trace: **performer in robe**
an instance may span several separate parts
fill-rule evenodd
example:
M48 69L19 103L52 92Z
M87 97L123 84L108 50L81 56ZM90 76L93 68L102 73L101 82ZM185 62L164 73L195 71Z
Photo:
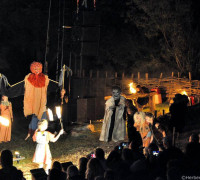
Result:
M0 142L7 142L11 140L11 125L13 121L13 117L12 106L11 102L8 101L8 97L6 95L2 95L2 99L0 105L0 113L1 117L2 117L9 121L9 122L8 126L0 123Z
M32 135L37 128L37 124L39 120L44 119L42 118L47 119L46 111L47 95L47 91L56 91L58 88L58 82L52 80L48 78L48 76L43 74L42 71L42 64L39 62L32 62L30 66L31 73L28 74L23 81L19 82L14 85L10 86L7 93L8 93L9 97L16 97L24 94L24 114L26 118L31 120L30 124L29 125L29 129L28 134L25 140ZM69 68L65 70L71 71Z
M122 95L121 97L121 89L115 85L112 89L112 97L106 101L105 105L105 113L102 128L99 141L100 140L101 141L109 142L108 141L112 140L115 142L124 140L126 134L125 119L124 115L125 105L125 99Z

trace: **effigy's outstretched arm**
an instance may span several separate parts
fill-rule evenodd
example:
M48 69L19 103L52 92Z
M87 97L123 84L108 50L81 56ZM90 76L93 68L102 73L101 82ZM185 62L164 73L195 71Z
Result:
M25 81L23 80L19 82L12 85L9 85L9 88L7 90L7 94L9 98L14 98L19 96L24 95L24 89Z

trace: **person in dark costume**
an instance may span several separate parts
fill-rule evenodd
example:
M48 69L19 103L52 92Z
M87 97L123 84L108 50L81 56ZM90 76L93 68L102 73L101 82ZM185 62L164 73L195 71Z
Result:
M175 131L179 133L181 133L182 132L185 125L185 117L188 110L188 109L187 105L189 101L187 96L186 95L176 94L174 100L173 98L174 102L172 105L171 104L169 111L170 109L171 118L170 123L171 131L173 127L175 127Z
M142 110L145 104L146 105L149 101L149 97L147 96L143 96L145 97L138 97L137 102L137 107L138 111L142 111ZM137 93L141 95L145 95L145 94L149 93L149 89L143 86L137 85L136 88Z
M133 103L131 99L126 99L126 111L127 127L127 131L128 135L129 143L132 141L133 141L134 136L136 129L134 127L134 122L133 117L135 113L136 111L137 113L137 109L133 104Z

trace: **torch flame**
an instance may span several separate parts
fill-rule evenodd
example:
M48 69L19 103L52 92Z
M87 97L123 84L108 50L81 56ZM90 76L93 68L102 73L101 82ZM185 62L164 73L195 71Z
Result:
M58 118L60 119L61 117L61 107L60 106L56 106L56 113Z
M15 155L19 155L19 152L17 151L15 151Z
M130 90L130 92L134 94L136 93L136 89L133 87L133 83L131 83L129 84Z
M1 116L0 117L0 123L5 126L9 126L9 120Z
M53 114L51 109L48 108L48 110L49 120L51 121L55 120L53 118Z
M185 95L187 96L187 92L186 91L182 91L183 92L180 94Z

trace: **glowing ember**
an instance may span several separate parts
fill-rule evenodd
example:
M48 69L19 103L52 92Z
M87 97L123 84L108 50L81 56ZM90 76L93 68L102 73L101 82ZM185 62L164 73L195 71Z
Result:
M48 110L49 120L51 121L55 120L53 118L53 114L51 109L48 108Z
M0 117L0 123L5 126L9 126L9 120L1 116Z
M58 118L60 119L61 117L61 107L60 106L56 106L56 113Z
M136 93L136 89L133 87L133 83L131 83L129 84L130 90L130 92L134 94Z

